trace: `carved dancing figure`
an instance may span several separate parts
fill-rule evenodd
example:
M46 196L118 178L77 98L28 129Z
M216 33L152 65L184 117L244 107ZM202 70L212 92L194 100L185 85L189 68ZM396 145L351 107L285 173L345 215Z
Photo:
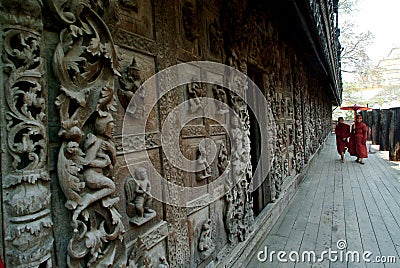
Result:
M199 166L202 171L202 173L198 173L197 178L199 180L203 180L207 178L211 177L212 171L210 166L206 157L206 150L204 146L199 146L198 152L199 150L199 155L197 161L198 166Z
M202 230L200 236L198 248L201 253L200 256L203 260L204 259L210 256L213 251L214 251L215 247L211 237L211 230L212 232L211 223L211 219L208 219L202 226Z
M217 85L214 85L213 87L213 91L217 100L219 101L217 104L218 109L217 114L224 114L228 112L227 100L227 96L225 90L221 87Z
M122 76L119 80L120 88L118 91L118 97L124 109L126 110L131 100L135 94L142 84L142 78L141 80L139 69L137 65L136 60L134 57L130 66L128 66L126 72L122 74ZM135 103L136 110L139 105L141 104L139 103ZM139 92L139 94L144 94L144 92ZM139 97L142 98L142 96Z
M201 87L199 83L191 82L193 83L188 84L187 88L189 97L190 112L193 113L197 111L198 109L202 107L199 97L201 97Z
M227 149L224 142L221 142L221 143L218 156L218 167L219 173L220 175L224 173L229 164L228 153Z
M111 141L114 130L114 123L111 114L107 114L107 116L97 118L95 124L95 131L96 135L89 133L85 142L86 154L85 160L88 167L84 170L83 175L86 186L88 189L82 196L82 205L79 205L75 211L73 217L73 221L76 225L76 221L80 213L87 207L94 202L103 198L115 192L115 184L113 180L113 167L116 163L116 150L114 145ZM117 198L103 200L103 206L108 207L112 206L120 198L116 197Z
M137 168L135 171L135 176L128 178L126 182L125 187L127 198L128 214L132 219L135 224L140 225L154 217L156 213L151 207L152 198L150 194L151 190L151 184L147 172L146 168ZM136 213L133 216L132 210Z

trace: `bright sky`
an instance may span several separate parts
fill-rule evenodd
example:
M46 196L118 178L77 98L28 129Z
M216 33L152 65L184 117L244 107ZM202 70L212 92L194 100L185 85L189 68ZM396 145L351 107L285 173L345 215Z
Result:
M392 48L396 46L400 46L400 0L359 0L359 12L357 12L355 21L363 32L369 30L375 35L374 43L371 44L368 50L370 56L374 64L377 64L380 59L386 57Z

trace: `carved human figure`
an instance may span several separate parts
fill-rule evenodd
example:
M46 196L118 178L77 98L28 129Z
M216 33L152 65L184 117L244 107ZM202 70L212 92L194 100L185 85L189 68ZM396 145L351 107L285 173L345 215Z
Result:
M134 111L132 111L126 111L131 113L133 112L133 117L136 118L140 119L144 117L145 109L145 102L146 92L144 88L145 87L140 87L137 92L138 96L135 98Z
M218 156L218 167L219 173L220 175L224 173L229 164L228 153L227 149L224 142L221 142L221 143Z
M215 248L214 242L212 241L211 234L212 230L211 223L211 219L208 219L202 226L202 228L199 240L198 248L201 253L200 254L201 259L204 259L211 255Z
M186 38L190 41L192 42L197 39L199 35L197 31L197 22L196 13L194 5L191 0L186 0L182 8L182 16L183 26L185 33Z
M206 154L207 154L205 146L199 146L198 152L197 164L200 170L202 171L197 173L197 179L199 180L203 180L207 178L211 177L212 171L207 159Z
M151 184L147 172L145 168L140 167L135 170L134 178L132 177L128 178L126 182L125 187L127 197L128 215L134 219L138 223L148 216L145 214L155 214L155 211L150 208L151 206L152 198L150 194L151 190ZM131 212L133 208L135 215Z
M123 73L119 79L120 88L118 91L118 97L124 109L126 110L131 100L135 94L142 84L142 80L140 76L140 72L135 58L133 58L131 64L127 68L125 73ZM135 111L132 113L136 114L136 111L139 111L144 104L140 103L143 98L144 101L144 95L145 93L143 89L143 92L139 92L140 96L135 100L139 103L135 103Z
M87 167L83 173L85 184L88 189L82 194L82 204L78 206L74 212L73 218L73 223L77 224L76 220L80 213L87 207L94 202L98 200L103 199L103 205L105 207L111 207L118 199L118 197L111 199L104 199L103 198L115 192L115 184L113 180L113 168L116 163L116 150L112 141L112 137L114 132L114 124L112 116L108 113L105 117L96 117L95 128L95 135L91 133L88 134L85 144L86 154L85 160Z
M227 96L225 90L221 87L217 85L213 85L213 91L216 98L219 102L217 104L218 111L216 112L219 114L224 114L228 112L227 100Z
M201 101L200 101L199 97L201 97L201 87L199 83L193 82L189 84L188 84L187 88L189 97L189 106L190 104L189 111L192 113L196 112L198 109L202 107Z
M219 56L222 56L223 54L223 44L224 42L223 38L222 33L220 30L219 24L218 23L216 19L214 19L213 23L211 23L209 28L210 40L210 50Z

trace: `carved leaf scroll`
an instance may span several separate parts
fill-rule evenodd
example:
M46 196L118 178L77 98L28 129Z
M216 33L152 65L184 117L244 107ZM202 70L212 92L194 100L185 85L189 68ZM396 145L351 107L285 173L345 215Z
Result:
M59 109L62 129L58 132L63 142L60 149L58 159L58 177L60 186L67 200L65 205L72 213L71 221L73 229L73 234L69 241L67 262L69 267L122 267L126 265L126 250L123 241L124 228L120 214L115 206L120 197L114 197L116 186L114 180L114 168L116 164L116 149L113 141L114 121L111 113L115 111L114 76L119 74L115 48L109 31L104 22L94 10L102 10L81 2L77 7L75 2L64 2L62 6L57 3L52 3L61 20L68 25L60 32L60 39L55 51L53 63L54 71L60 83L61 93L57 98L56 104ZM74 12L63 12L67 10Z
M52 260L53 236L50 203L51 198L47 162L48 141L47 126L47 98L44 80L44 70L41 34L42 30L41 7L39 1L2 1L1 20L2 25L8 25L2 29L2 65L3 71L2 84L4 95L4 107L2 111L6 124L5 134L2 144L6 150L2 152L2 188L2 193L4 205L3 216L5 256L5 263L7 267L25 267L52 266Z

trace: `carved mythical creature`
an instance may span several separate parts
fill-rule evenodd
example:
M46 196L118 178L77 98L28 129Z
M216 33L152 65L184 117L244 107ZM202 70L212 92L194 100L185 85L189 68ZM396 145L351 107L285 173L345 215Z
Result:
M83 177L80 172L86 162L84 158L83 159L84 154L79 147L79 143L75 141L71 141L66 144L67 145L63 144L61 150L65 152L59 154L58 163L58 175L60 179L59 183L67 199L65 206L71 210L76 209L77 205L82 205L81 192L85 187L85 182L83 181Z

